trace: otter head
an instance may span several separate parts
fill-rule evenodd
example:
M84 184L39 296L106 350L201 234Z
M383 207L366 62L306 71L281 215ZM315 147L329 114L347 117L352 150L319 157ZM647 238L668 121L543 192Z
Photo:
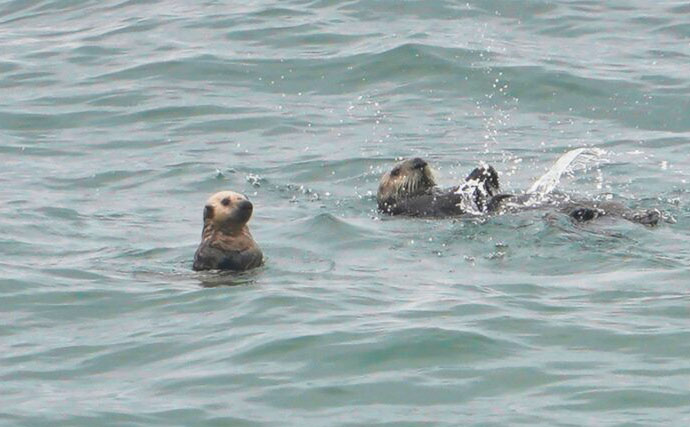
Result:
M403 199L421 195L429 192L436 184L431 170L426 161L420 158L412 158L399 163L391 170L383 175L379 184L377 198L379 210L388 211L399 201Z
M233 234L243 229L251 217L253 210L253 205L244 195L230 191L223 191L214 194L208 199L204 208L204 234L208 230L217 230L227 234Z

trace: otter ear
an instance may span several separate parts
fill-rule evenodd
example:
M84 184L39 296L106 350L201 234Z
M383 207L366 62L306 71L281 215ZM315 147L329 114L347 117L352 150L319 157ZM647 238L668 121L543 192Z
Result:
M213 206L207 205L206 205L204 209L204 213L203 217L204 221L208 220L213 218L214 214L214 210Z

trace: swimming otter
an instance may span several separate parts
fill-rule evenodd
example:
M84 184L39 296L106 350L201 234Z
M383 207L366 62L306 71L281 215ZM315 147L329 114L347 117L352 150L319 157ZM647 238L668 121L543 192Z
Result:
M605 216L615 216L620 217L634 223L650 226L656 226L662 217L661 212L657 209L651 209L640 211L635 211L628 208L619 203L615 202L587 203L589 206L583 206L582 203L571 202L566 206L561 209L570 216L575 222L584 222Z
M462 185L443 190L438 187L427 162L420 158L415 158L401 161L390 171L384 174L380 181L377 195L378 209L382 212L392 215L404 215L420 217L449 217L470 214L479 214L494 213L500 210L510 211L534 208L554 207L566 214L576 222L585 222L604 216L617 216L636 223L651 226L657 225L661 217L661 213L655 209L643 211L634 211L617 202L605 202L573 201L565 195L541 201L536 204L528 203L532 194L515 195L498 193L500 189L498 174L491 165L483 165L475 168L467 177ZM507 201L510 207L504 208Z
M253 212L253 205L245 196L231 191L223 191L214 194L208 200L204 208L202 240L194 256L193 269L197 271L217 269L224 270L243 271L260 266L263 259L262 253L249 231L247 224Z
M481 166L474 169L468 176L463 185L444 189L439 188L436 183L432 172L427 162L420 158L412 158L399 163L390 171L384 174L380 181L377 194L378 209L382 212L392 215L403 215L423 217L442 217L484 213L493 210L502 196L496 194L499 190L498 174L492 166Z

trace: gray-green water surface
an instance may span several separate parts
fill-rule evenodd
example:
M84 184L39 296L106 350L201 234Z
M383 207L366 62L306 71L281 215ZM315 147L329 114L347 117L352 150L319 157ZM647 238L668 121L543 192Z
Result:
M687 182L690 169L690 6L680 1L499 0L443 1L348 0L222 1L142 1L4 0L0 10L0 424L25 426L416 425L669 426L690 423L690 259ZM481 160L496 166L506 191L524 191L565 151L582 145L606 150L608 162L562 181L560 189L585 197L613 197L637 208L659 208L678 221L653 228L607 219L579 227L557 213L538 210L480 220L434 220L383 218L374 209L378 177L400 157L423 156L436 167L443 185L456 183ZM256 205L250 226L266 257L265 267L238 277L191 272L191 260L200 236L203 203L210 194L224 188L246 193Z

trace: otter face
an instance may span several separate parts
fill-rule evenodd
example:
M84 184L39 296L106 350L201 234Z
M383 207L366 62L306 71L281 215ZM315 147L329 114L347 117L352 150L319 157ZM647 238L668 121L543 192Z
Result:
M207 201L204 210L204 225L212 224L215 229L220 230L233 231L241 229L249 220L253 211L253 205L244 195L230 191L224 191L213 194Z
M428 192L436 185L434 177L426 161L420 158L412 158L399 163L390 171L384 174L380 181L378 189L377 198L379 209L384 210L393 205L399 200L424 194Z

